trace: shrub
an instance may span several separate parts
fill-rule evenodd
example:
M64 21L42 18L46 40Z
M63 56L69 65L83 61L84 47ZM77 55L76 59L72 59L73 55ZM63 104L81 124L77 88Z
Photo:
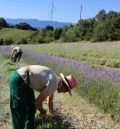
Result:
M39 44L44 43L45 43L45 41L43 37L39 37L38 39L38 43L41 43Z
M4 41L4 45L9 45L14 43L15 42L11 39L5 39Z
M4 43L3 39L0 39L0 45L3 45Z
M23 38L16 44L28 44L28 43L27 39Z

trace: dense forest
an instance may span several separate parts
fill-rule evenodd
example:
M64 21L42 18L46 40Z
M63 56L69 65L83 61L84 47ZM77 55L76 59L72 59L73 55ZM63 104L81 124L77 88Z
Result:
M120 40L120 12L110 11L108 13L104 10L100 10L96 16L92 18L86 19L82 19L78 21L75 25L65 26L62 28L53 28L53 27L49 25L44 28L40 30L37 30L37 28L31 27L29 24L25 23L20 23L16 25L10 25L7 23L6 23L5 19L1 17L0 20L0 29L5 28L13 28L25 30L33 31L36 33L32 33L29 38L31 39L27 40L29 39L24 39L24 42L27 43L31 42L32 43L40 43L59 42L71 42L88 41L93 42L112 41L116 41ZM4 43L3 39L0 39L0 44L4 44L3 41ZM12 42L12 38L11 36L10 42L14 43Z

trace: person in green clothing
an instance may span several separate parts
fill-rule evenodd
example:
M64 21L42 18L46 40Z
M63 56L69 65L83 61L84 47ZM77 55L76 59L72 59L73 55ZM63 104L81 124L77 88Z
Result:
M45 108L44 110L42 103L47 97L48 101L48 111L50 116L53 115L53 103L54 93L57 89L58 93L64 93L69 92L70 95L72 95L71 93L71 89L73 89L77 84L77 82L75 78L71 75L65 77L61 72L59 77L49 68L44 66L36 65L31 65L29 66L21 67L21 68L17 70L12 72L10 76L10 82L9 80L10 86L10 106L12 117L13 129L34 129L34 122L36 109L39 110L41 114L45 114L46 112ZM35 98L33 89L39 92L40 93L36 99Z

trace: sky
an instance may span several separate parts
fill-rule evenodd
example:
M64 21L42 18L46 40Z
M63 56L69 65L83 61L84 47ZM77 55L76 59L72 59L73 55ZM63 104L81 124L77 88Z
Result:
M77 23L80 18L80 12L81 12L81 17L82 19L93 18L99 11L103 9L108 13L110 10L120 12L120 0L53 0L53 16L52 20L55 21L64 22L68 22ZM0 0L0 17L7 18L19 18L30 19L47 20L51 20L51 16L52 0ZM81 10L81 3L82 5L82 13L80 10Z

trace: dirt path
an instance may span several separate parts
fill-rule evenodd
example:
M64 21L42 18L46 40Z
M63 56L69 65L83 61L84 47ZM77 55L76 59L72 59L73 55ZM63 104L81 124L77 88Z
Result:
M10 122L10 116L9 101L9 88L7 84L7 79L4 72L5 72L3 69L3 61L0 65L0 129L9 129L10 125L11 127Z

